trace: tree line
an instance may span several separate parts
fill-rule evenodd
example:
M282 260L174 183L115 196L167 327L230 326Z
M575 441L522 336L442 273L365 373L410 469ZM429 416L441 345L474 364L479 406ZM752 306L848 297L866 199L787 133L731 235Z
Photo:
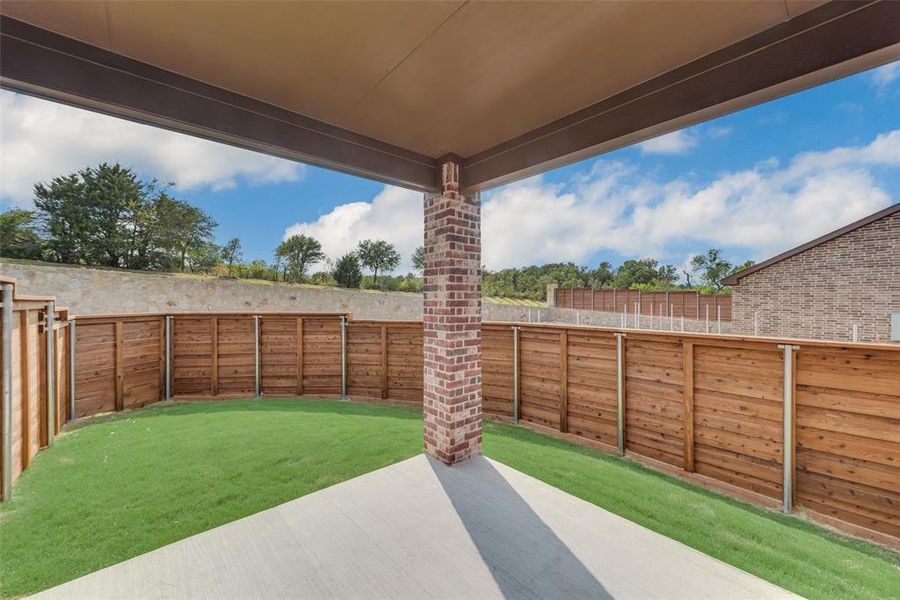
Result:
M203 210L171 195L171 184L163 186L155 180L143 181L129 168L104 163L34 186L34 210L14 209L0 214L0 256L71 264L154 271L181 271L249 279L420 292L425 264L424 247L418 247L410 258L414 273L393 276L402 259L395 245L383 240L364 240L353 250L331 261L316 238L304 235L292 235L277 244L272 261L254 260L244 263L240 239L234 238L221 245L215 244L216 221ZM680 271L686 281L679 283L679 269L651 258L627 260L615 268L607 261L590 268L569 262L496 270L483 269L483 295L543 300L549 283L564 287L626 288L650 290L687 289L722 292L724 277L753 263L733 264L725 260L720 249L713 249L694 257L689 267ZM309 274L312 265L325 265L324 269Z

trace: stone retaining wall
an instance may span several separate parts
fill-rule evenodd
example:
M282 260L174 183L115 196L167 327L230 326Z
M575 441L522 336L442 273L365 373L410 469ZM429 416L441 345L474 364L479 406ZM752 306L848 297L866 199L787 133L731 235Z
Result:
M60 265L13 263L0 261L0 274L16 278L22 295L50 295L56 297L58 305L68 307L73 315L156 312L225 311L281 311L348 312L358 319L422 320L422 298L421 294L356 290L289 284L279 284L176 274L135 272ZM488 301L483 304L483 319L489 321L546 322L621 327L621 314L496 303ZM705 332L704 322L685 319L685 331ZM722 323L722 333L730 333L730 324ZM641 328L650 328L649 318L645 316ZM710 324L710 333L717 332L715 323ZM655 318L653 328L660 329L659 320ZM676 319L673 327L680 330L680 320ZM629 316L629 327L633 327L633 316ZM663 328L669 330L669 324L664 321Z

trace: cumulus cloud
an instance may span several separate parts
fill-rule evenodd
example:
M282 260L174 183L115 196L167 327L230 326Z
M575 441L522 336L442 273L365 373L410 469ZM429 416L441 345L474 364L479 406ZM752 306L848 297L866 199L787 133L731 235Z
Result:
M776 160L765 160L747 169L724 173L703 184L689 178L657 180L630 163L600 159L562 185L536 177L486 193L483 202L483 261L491 269L556 261L585 262L598 251L612 251L624 256L654 256L680 263L688 252L712 247L741 248L741 253L758 261L847 224L896 201L878 180L879 170L900 168L900 130L881 134L868 144L800 154L783 164ZM304 233L321 239L328 255L335 256L352 248L363 238L381 238L395 242L405 257L402 270L408 269L409 255L423 240L421 194L388 186L371 201L343 204L314 222L294 224L285 234Z
M33 184L101 162L118 162L166 183L173 181L180 190L207 187L213 190L227 189L241 182L260 184L300 180L306 167L293 162L91 112L3 90L0 94L0 142L2 149L0 160L0 198L25 206L30 204Z
M642 154L652 154L675 155L685 154L697 146L699 140L697 135L689 130L680 130L651 139L639 144L640 149Z
M332 259L352 250L364 239L384 239L395 245L402 257L399 272L408 272L411 268L411 256L415 248L423 244L424 235L423 222L423 193L386 185L370 202L360 201L339 205L313 222L302 222L289 226L284 233L284 238L300 234L314 237L321 242L325 254Z

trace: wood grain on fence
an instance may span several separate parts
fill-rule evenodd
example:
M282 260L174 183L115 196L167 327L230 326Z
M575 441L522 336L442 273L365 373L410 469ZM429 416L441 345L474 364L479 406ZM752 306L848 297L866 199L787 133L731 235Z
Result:
M794 414L795 444L786 450L795 455L794 500L796 507L860 528L857 532L900 536L900 347L878 345L627 330L623 363L624 435L626 453L702 483L716 483L731 492L772 505L783 496L784 442L784 380L782 343L796 347L794 386L788 414ZM486 323L483 327L483 411L488 416L512 419L517 388L519 421L609 449L615 448L618 432L617 330L563 325ZM172 391L175 398L252 397L259 365L261 393L268 396L338 397L341 393L341 315L334 314L280 313L172 314ZM76 331L76 413L78 417L141 406L163 399L165 387L165 315L78 317ZM346 332L346 381L348 397L421 404L423 389L423 335L421 322L347 320ZM19 349L14 368L17 394L26 399L18 403L14 446L20 471L45 441L43 354L39 303L17 314L14 345ZM68 419L65 383L58 386L56 409L61 423ZM57 332L58 356L66 355L65 334ZM57 363L57 381L66 380L64 363ZM514 327L519 333L518 355L514 350Z
M9 328L11 341L10 376L12 403L10 410L10 424L9 439L2 439L2 454L9 453L9 481L14 482L39 451L50 443L69 418L68 403L69 354L67 341L68 325L68 309L55 306L53 297L24 296L17 292L15 280L0 276L0 284L12 286L12 317L9 322L0 322L0 327ZM3 483L8 479L2 465L6 461L0 461L0 497L8 498L11 492ZM52 330L48 326L48 316L52 312L54 324ZM48 346L56 351L48 361Z
M698 292L677 290L656 292L627 289L618 290L583 288L557 288L555 294L554 305L561 308L633 314L637 312L644 317L663 318L663 329L667 318L705 319L708 313L710 321L715 322L719 317L720 311L722 322L730 322L732 318L732 298L730 294L703 294Z

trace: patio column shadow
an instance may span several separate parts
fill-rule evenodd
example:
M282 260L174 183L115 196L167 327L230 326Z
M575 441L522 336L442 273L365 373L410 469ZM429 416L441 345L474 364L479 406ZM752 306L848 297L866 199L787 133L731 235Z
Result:
M612 599L605 588L556 534L534 511L488 460L483 457L475 457L457 466L449 467L429 457L429 461L432 469L505 598L575 598Z

